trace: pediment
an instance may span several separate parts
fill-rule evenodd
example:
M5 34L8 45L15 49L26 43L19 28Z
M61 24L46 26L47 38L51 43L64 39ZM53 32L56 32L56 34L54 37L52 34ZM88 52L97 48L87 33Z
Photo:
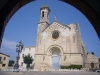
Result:
M61 23L57 21L53 21L48 28L46 28L43 32L53 31L54 30L61 29L65 30L63 29L70 29L70 27Z
M69 30L70 30L70 27L69 26L67 26L57 21L55 21L50 24L49 27L44 30L42 34L43 38L50 37L52 32L56 30L62 33L62 35L66 36L66 35L69 35ZM63 33L62 33L63 32Z

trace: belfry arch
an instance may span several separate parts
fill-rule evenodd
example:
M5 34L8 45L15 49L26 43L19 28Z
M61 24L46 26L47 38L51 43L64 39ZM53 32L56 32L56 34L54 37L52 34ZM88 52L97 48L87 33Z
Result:
M69 4L73 6L83 13L88 19L91 23L95 30L98 35L99 39L100 37L100 28L99 30L100 26L99 28L100 22L100 18L99 7L97 7L96 8L96 4L99 4L97 6L99 5L100 6L100 2L99 2L96 0L91 1L85 0L76 0L78 1L74 0L59 0L61 1ZM0 3L1 6L0 11L0 15L1 19L0 24L1 28L0 26L0 47L1 45L3 36L5 28L7 24L10 19L16 12L18 10L22 7L30 2L34 1L36 0L2 0L0 1L1 5ZM94 3L95 1L95 5Z
M44 10L42 13L42 19L44 16Z

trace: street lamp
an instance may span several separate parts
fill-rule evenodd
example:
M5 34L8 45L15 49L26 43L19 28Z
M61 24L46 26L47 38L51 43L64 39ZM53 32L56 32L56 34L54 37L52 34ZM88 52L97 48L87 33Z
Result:
M18 61L19 59L19 54L22 50L24 46L22 42L20 40L19 44L16 45L16 52L18 52L17 60L15 66L14 64L14 69L18 69L19 67Z

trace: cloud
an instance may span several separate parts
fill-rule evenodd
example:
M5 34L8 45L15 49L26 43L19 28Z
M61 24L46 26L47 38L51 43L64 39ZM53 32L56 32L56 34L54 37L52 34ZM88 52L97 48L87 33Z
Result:
M2 49L4 49L2 47L5 47L9 49L16 49L16 45L19 43L9 40L8 40L4 38L3 38L1 50Z

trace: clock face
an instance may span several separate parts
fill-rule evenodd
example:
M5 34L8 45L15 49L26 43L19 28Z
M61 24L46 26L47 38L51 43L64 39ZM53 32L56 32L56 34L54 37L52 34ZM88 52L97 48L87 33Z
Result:
M59 32L57 31L53 31L52 36L53 39L57 39L59 36Z

